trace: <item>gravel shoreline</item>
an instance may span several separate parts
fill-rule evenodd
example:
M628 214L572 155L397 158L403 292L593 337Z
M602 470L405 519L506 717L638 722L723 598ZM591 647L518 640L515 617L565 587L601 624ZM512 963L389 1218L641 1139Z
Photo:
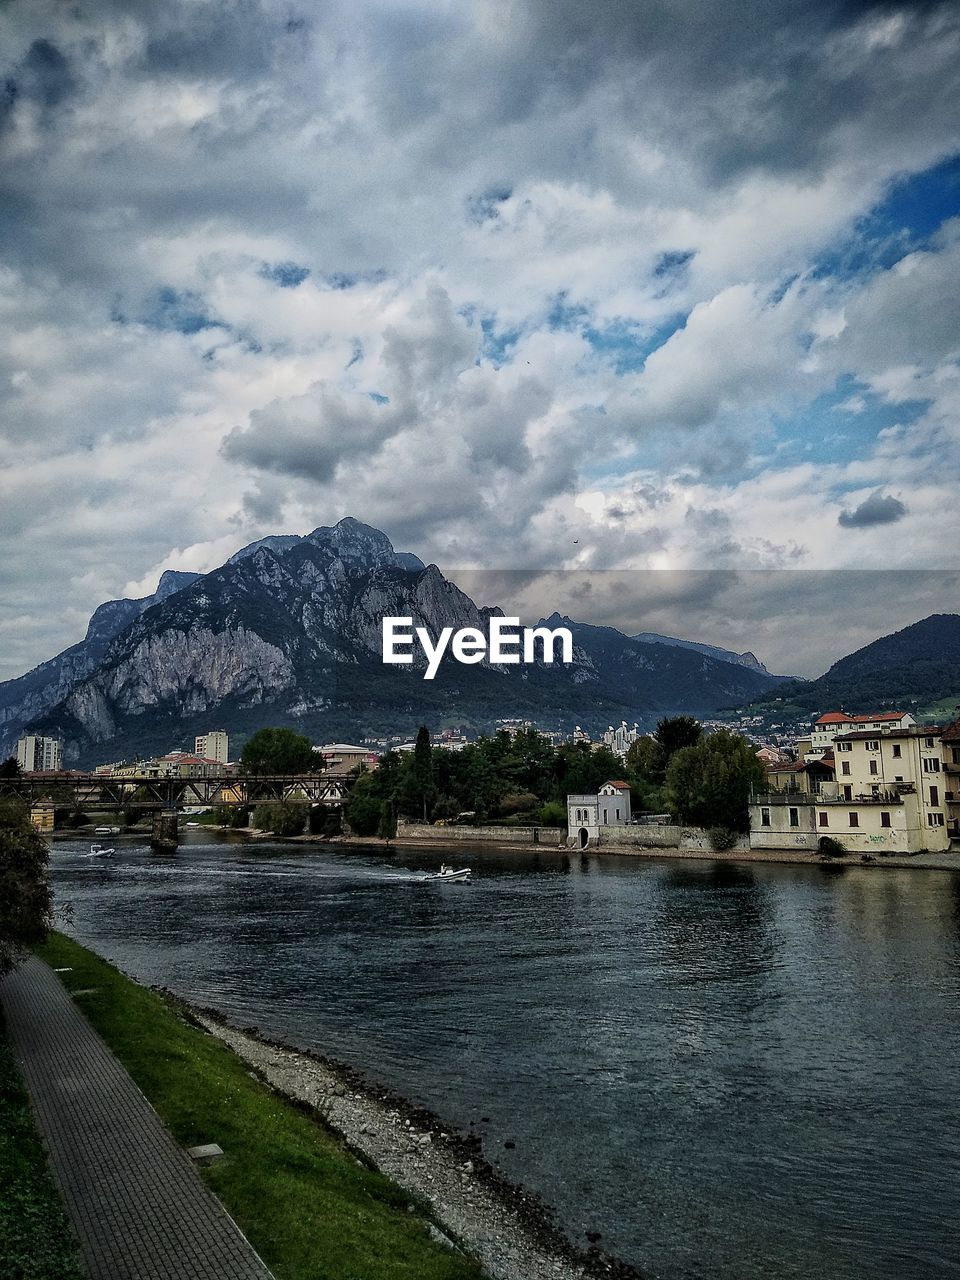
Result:
M411 1194L410 1212L426 1210L430 1230L438 1239L475 1257L493 1280L644 1280L641 1272L593 1246L580 1251L558 1226L548 1208L537 1197L507 1180L482 1157L480 1139L442 1124L436 1116L371 1083L342 1063L265 1039L253 1029L238 1030L213 1011L184 1007L192 1020L226 1044L276 1091L314 1112L357 1155Z

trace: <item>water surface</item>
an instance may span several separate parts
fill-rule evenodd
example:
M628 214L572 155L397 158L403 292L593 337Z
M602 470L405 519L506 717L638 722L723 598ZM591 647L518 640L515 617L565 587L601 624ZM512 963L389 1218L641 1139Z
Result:
M344 1059L456 1124L483 1134L485 1155L554 1205L572 1235L599 1230L605 1247L662 1278L960 1277L960 1140L956 1123L956 1075L960 1052L960 878L949 873L600 858L552 853L468 854L476 877L471 885L422 885L415 878L443 855L223 842L194 832L174 857L161 857L122 839L111 863L82 858L87 843L56 843L52 858L59 898L73 903L68 931L127 971L274 1036Z

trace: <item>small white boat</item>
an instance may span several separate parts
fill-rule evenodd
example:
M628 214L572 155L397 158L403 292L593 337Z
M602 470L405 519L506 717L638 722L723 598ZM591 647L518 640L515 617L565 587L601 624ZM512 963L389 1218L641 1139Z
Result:
M443 864L439 872L421 877L421 883L434 882L468 882L471 877L471 868L454 869Z
M98 844L95 844L90 846L90 852L86 856L91 858L96 857L113 857L115 853L115 848L105 848Z
M107 836L120 834L121 827L117 826L99 826L94 829L94 834L97 836Z

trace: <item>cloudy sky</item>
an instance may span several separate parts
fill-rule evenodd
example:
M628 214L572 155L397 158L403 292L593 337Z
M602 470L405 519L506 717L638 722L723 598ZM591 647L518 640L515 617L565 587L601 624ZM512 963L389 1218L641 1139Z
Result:
M0 676L15 675L81 635L90 611L105 598L151 590L163 567L211 569L239 546L269 532L302 532L352 513L443 568L621 570L686 570L957 569L960 455L960 4L878 4L781 0L193 0L186 2L0 3L0 308L2 497ZM929 611L930 594L880 607L868 590L875 615L901 626ZM771 612L753 589L740 594L751 626ZM690 616L685 634L726 643L736 628L709 634ZM669 618L636 614L634 630Z

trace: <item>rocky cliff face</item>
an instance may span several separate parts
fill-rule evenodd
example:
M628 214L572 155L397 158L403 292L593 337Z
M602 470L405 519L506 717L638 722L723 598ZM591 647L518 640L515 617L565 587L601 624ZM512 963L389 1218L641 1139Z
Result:
M25 725L65 737L68 763L172 748L215 721L237 735L267 723L287 723L318 736L404 731L451 716L488 729L498 717L520 715L556 723L652 719L675 710L701 712L759 692L771 678L698 652L639 641L609 629L580 626L556 615L547 622L574 628L575 660L571 666L444 666L434 682L421 679L425 660L415 645L413 667L384 667L381 658L383 616L407 616L436 636L443 627L487 629L489 618L502 610L478 605L435 568L394 549L384 534L351 518L300 538L270 537L243 549L220 568L206 575L165 575L156 594L143 601L114 601L96 610L84 642L50 662L28 696L10 700L5 749Z
M107 602L100 606L91 617L84 640L18 678L0 683L0 758L10 753L23 730L47 714L67 697L73 689L98 668L112 640L153 604L167 598L196 580L199 574L168 571L162 575L156 593L140 599L123 599Z

